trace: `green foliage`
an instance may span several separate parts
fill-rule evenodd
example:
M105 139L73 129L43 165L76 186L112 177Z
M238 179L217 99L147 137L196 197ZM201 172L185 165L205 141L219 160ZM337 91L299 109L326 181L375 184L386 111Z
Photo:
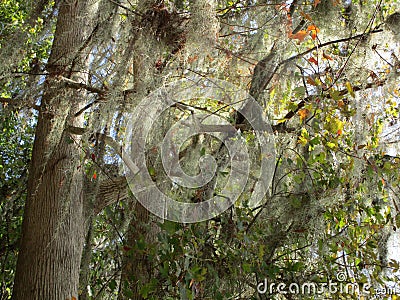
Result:
M28 174L27 169L30 159L33 140L33 126L23 113L7 112L0 110L0 217L0 292L6 300L11 294L15 270L18 245L20 238L24 203L26 196L26 187Z
M0 22L1 26L0 37L0 41L4 37L10 34L19 28L22 28L27 15L27 9L25 1L17 0L5 0L0 2ZM2 45L0 43L0 50Z

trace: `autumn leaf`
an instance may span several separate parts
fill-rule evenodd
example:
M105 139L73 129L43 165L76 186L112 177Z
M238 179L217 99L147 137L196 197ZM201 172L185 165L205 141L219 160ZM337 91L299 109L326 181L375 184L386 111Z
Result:
M306 129L304 127L301 131L301 134L298 139L298 143L304 146L308 143L309 135Z
M323 58L327 59L328 60L333 60L333 58L328 55L324 52L323 53Z
M95 181L97 178L97 174L95 171L92 177Z
M344 101L343 100L339 100L338 102L338 106L339 108L343 108L345 105Z
M380 81L379 77L374 71L370 71L370 76L374 81L375 83L379 83Z
M307 82L308 84L316 86L317 85L315 81L309 76L308 78L307 76Z
M301 30L295 34L290 33L289 36L290 39L296 39L300 42L303 42L305 38L307 35L307 31L303 30Z
M163 63L161 59L158 59L156 62L155 66L158 71L162 66Z
M301 10L300 14L303 18L311 22L313 21L310 15L302 11Z
M315 37L316 39L318 33L320 32L319 28L314 25L309 25L307 29L307 32L310 32L312 39L315 40Z
M339 134L339 131L342 132L344 127L344 123L340 120L338 118L334 117L329 120L327 120L327 123L325 125L325 129L332 133L333 134Z
M307 60L310 62L316 64L314 65L318 65L318 62L315 58L311 57Z
M315 40L317 36L317 35L316 31L312 31L311 34L312 39Z
M198 55L194 55L193 57L188 57L188 63L192 63L198 59Z
M131 248L125 245L124 244L123 249L124 251L128 251L132 249Z
M298 111L298 115L300 116L300 120L303 121L309 114L309 110L307 109L302 109Z
M302 145L303 146L307 145L308 141L307 139L301 136L298 138L298 143Z
M314 9L321 1L322 0L314 0L313 7L314 5Z

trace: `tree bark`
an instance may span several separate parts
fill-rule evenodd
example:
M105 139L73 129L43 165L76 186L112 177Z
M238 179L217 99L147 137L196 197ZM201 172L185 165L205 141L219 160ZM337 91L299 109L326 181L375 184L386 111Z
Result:
M45 82L45 91L42 99L35 136L28 182L28 194L25 207L21 243L17 265L13 295L13 299L69 299L78 298L78 286L81 255L84 241L84 232L83 179L83 168L78 168L80 153L80 136L72 135L65 131L66 125L83 126L83 117L74 118L74 110L79 108L80 101L84 95L82 91L72 91L58 79L60 75L82 82L87 77L81 73L85 68L87 56L82 54L87 40L92 29L92 22L96 7L95 3L91 1L68 0L60 3L56 30L51 53L47 67L48 75Z

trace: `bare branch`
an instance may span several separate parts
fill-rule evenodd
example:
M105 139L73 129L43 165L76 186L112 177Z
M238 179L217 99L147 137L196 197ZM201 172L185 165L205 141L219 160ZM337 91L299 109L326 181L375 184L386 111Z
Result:
M122 200L127 200L129 197L128 184L125 176L121 176L112 180L105 180L100 183L99 191L98 192L94 203L93 210L94 214L96 215L109 205Z
M112 3L118 6L119 7L124 9L130 12L135 15L140 16L138 17L143 17L143 15L139 13L134 10L127 7L121 4L116 1L112 0L108 0Z

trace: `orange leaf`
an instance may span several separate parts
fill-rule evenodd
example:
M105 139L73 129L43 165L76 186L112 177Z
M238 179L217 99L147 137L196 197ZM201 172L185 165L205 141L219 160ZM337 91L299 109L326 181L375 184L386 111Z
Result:
M314 9L321 1L322 0L314 0L313 7L314 5Z
M72 296L71 300L77 300L77 298L73 296Z
M312 31L311 34L312 39L315 40L317 36L316 32L314 31Z
M313 64L318 65L318 62L315 58L311 57L307 60L310 62L315 63Z
M310 25L307 27L307 31L315 31L319 33L320 31L318 27L314 25Z
M307 76L307 82L308 84L316 86L317 85L315 81L309 76L308 78Z
M97 179L97 175L96 172L95 172L92 177L95 181Z
M338 106L339 108L343 108L345 105L344 101L343 100L339 100L338 102Z
M193 57L188 57L188 62L191 63L192 63L198 59L198 55L194 55Z
M338 129L337 134L340 135L342 134L342 129Z
M308 116L309 112L309 110L307 109L302 109L298 111L298 115L300 116L300 120L302 121Z
M313 21L310 15L306 13L305 13L302 11L300 11L300 15L305 19L311 22Z
M290 33L288 38L295 39L299 40L299 42L305 41L304 40L307 35L307 32L305 30L301 30L295 34Z
M314 41L315 39L316 38L318 33L320 32L319 28L314 25L309 25L307 29L307 31L311 33L311 36Z
M333 60L332 57L328 56L330 55L325 54L325 52L323 52L323 58L330 60Z

